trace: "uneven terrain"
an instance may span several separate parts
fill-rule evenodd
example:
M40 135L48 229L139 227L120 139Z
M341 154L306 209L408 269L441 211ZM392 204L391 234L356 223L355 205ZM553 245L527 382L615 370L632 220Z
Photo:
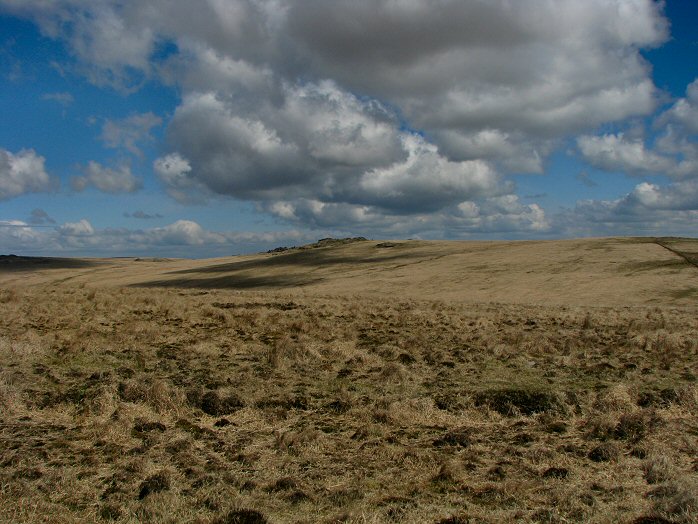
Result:
M687 239L624 238L541 242L328 241L266 254L210 260L0 258L0 522L442 522L565 522L690 523L698 519L698 241Z

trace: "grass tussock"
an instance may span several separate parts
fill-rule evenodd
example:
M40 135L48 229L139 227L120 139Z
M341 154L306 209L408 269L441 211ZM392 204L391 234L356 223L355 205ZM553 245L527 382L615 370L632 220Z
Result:
M695 309L543 307L408 300L371 300L342 296L306 296L299 293L79 287L67 284L0 290L0 520L6 522L194 522L198 523L369 522L659 522L688 523L698 521L696 417L698 410L698 323Z

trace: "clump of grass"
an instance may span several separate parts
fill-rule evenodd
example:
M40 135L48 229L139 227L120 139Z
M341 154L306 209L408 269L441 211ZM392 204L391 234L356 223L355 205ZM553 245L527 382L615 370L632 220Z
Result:
M9 382L4 374L0 374L0 417L8 417L17 413L23 412L26 408L24 403L21 397L21 393L16 386L14 386Z
M614 438L617 424L617 416L612 413L594 413L585 421L584 426L586 438L596 440L605 441Z
M296 490L300 488L300 484L298 480L292 477L283 477L278 479L267 486L264 490L271 493L276 492L287 491L292 490Z
M463 427L461 428L457 428L447 431L442 435L433 441L433 445L437 447L444 446L452 446L469 447L473 440L474 429Z
M123 510L119 505L111 503L106 503L101 506L99 510L99 517L104 520L108 521L112 521L117 520L123 515Z
M527 389L521 389L507 388L481 391L475 394L474 399L475 406L485 406L503 415L511 416L520 415L530 416L534 414L562 410L563 406L559 398L556 394L547 391Z
M655 514L678 524L690 524L698 521L698 483L692 478L686 476L682 478L675 478L659 486L648 493L648 498L652 501Z
M140 484L139 488L138 499L141 500L153 493L169 490L170 488L170 480L168 475L164 472L159 472L147 478Z
M675 476L675 469L673 463L664 455L657 455L655 454L646 459L642 467L645 480L650 484L659 484L668 481Z
M626 413L621 416L615 429L615 437L624 440L634 443L641 441L650 431L660 423L660 419L656 412L644 410L635 412Z
M388 362L381 370L380 375L383 380L390 382L401 382L405 377L405 373L404 369L402 365L395 362Z
M597 395L593 405L594 410L604 413L616 413L633 411L636 407L636 402L633 394L628 386L624 384L616 384Z
M605 442L596 446L589 452L588 457L595 462L616 462L620 455L620 447L614 442Z
M156 379L146 383L134 379L130 379L119 383L117 390L122 401L147 405L159 413L171 412L178 413L184 405L184 395L178 388L174 387L164 380Z
M434 483L439 483L454 484L458 482L460 478L462 469L455 461L449 461L441 464L438 471L430 480Z
M267 518L259 511L245 508L237 508L229 511L223 516L213 521L213 524L267 524L268 522Z
M650 390L641 392L638 397L638 405L642 407L667 407L670 405L679 401L679 394L675 388L663 388L658 391L654 391Z
M462 515L452 515L454 516L447 517L438 521L437 524L470 524L471 520L470 517Z
M541 477L545 478L566 479L570 473L568 468L560 467L550 467L543 471Z
M208 391L201 397L200 407L203 412L212 416L219 416L228 415L244 407L244 404L240 398L233 393L230 393L222 395L215 391Z
M18 301L19 296L16 290L11 288L12 289L0 289L0 304L8 304L13 303Z
M282 341L275 340L271 344L267 346L266 358L269 365L274 368L278 368L282 365L283 359L287 351L288 347L286 340Z
M277 431L274 435L275 447L279 450L291 452L299 452L302 447L314 442L319 438L319 431L308 428L300 431L287 430L289 431Z
M266 348L266 361L272 368L276 369L283 368L286 364L294 362L306 356L309 352L299 341L297 335L291 335L286 334L279 336L273 336Z

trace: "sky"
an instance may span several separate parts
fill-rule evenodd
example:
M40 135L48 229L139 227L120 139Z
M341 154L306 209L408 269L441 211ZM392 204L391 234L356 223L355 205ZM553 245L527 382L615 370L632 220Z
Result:
M698 2L681 0L295 0L0 0L0 254L59 256L158 256L199 258L232 255L310 242L325 237L363 236L376 239L547 239L598 236L698 236Z

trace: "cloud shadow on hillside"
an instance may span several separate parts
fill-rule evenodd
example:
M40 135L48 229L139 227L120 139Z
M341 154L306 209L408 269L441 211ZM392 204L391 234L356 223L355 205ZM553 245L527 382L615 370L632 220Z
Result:
M165 279L138 284L137 287L169 287L211 289L254 289L299 287L322 282L324 278L310 273L315 269L344 265L379 264L425 257L425 253L415 254L398 253L385 255L379 251L377 256L370 251L353 256L338 254L334 250L316 249L309 249L249 260L244 260L192 269L179 270L168 273L169 276L179 275L180 278Z
M339 265L350 265L379 263L416 258L424 258L429 255L422 253L405 253L377 256L373 256L369 253L362 256L334 255L332 251L314 249L290 252L262 259L246 260L214 265L202 268L181 270L173 272L177 274L208 273L225 273L249 270L261 270L271 268L279 268L285 266L290 268L299 267L305 268L334 266Z
M133 285L132 287L188 288L201 289L253 289L298 287L321 282L323 278L314 278L297 274L258 276L234 274L209 278L188 278L152 281Z
M36 257L9 255L0 255L0 272L30 271L34 271L50 269L77 269L93 267L99 265L99 262L95 262L82 259L45 257Z

